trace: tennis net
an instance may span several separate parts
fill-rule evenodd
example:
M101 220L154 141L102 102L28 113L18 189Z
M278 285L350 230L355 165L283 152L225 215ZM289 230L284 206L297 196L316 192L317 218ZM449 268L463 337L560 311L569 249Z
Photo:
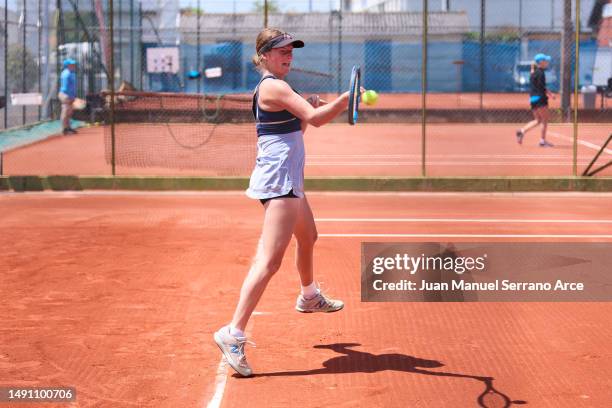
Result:
M110 164L114 160L117 174L174 174L181 175L188 174L226 176L248 175L252 168L256 154L256 135L252 117L250 95L223 95L123 91L114 93L114 106L111 113L111 94L102 93L103 103L102 114L106 124L104 134L106 162ZM111 120L114 124L114 129L110 126Z

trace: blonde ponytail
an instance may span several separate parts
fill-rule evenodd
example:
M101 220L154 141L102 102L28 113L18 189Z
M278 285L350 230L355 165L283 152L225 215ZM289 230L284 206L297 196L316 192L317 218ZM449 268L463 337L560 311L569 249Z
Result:
M284 32L278 29L272 28L265 28L257 35L256 42L256 54L252 58L252 62L255 66L255 68L259 71L261 70L262 58L260 51L268 41L278 36L283 34Z

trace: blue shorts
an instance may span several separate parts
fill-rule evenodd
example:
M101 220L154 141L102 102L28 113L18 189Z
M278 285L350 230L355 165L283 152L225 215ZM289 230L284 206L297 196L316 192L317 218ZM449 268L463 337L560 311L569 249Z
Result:
M533 96L531 97L530 98L530 103L531 109L548 106L548 99L545 95L544 97L538 96Z

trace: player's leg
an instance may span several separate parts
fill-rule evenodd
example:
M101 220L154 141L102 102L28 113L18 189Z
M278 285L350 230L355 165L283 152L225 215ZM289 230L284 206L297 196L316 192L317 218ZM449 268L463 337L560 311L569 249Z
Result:
M231 326L240 330L245 330L248 320L271 278L279 270L286 249L291 239L298 215L301 200L294 198L281 198L268 201L265 205L266 208L259 252L255 258L254 262L243 283L238 304L232 320Z
M550 116L549 109L545 106L540 109L541 122L542 124L541 135L540 146L545 147L553 147L553 144L547 141L546 138L547 129Z
M303 312L334 312L342 309L344 305L342 301L331 299L321 293L314 279L313 262L314 246L318 236L313 214L307 198L300 199L301 204L294 232L297 241L296 254L296 264L300 278L302 288L299 296L296 302L296 310Z
M60 92L58 95L61 105L60 119L62 124L62 130L66 135L68 132L67 130L70 126L70 106L71 108L69 97L65 94Z
M539 108L535 108L531 110L535 119L529 122L525 125L525 126L516 131L517 143L521 144L524 136L528 132L535 127L540 123L539 113L538 112Z
M538 107L533 109L533 113L534 119L526 124L524 128L522 128L523 133L527 133L528 132L539 124L541 123L541 107Z
M74 109L73 105L74 99L69 99L68 103L64 106L66 106L66 110L65 129L70 133L76 133L76 132L71 126L71 120L74 113Z
M244 347L247 340L244 332L247 323L271 278L280 267L285 251L291 239L293 232L299 207L299 200L294 198L281 198L268 201L265 205L265 213L263 227L256 255L252 265L242 285L240 296L231 324L220 329L213 335L215 340L231 367L244 376L250 376L252 372L245 355Z
M302 287L307 287L314 283L313 270L313 262L314 246L318 236L317 230L313 214L306 197L300 200L300 207L294 231L297 243L296 248L296 266L299 273Z

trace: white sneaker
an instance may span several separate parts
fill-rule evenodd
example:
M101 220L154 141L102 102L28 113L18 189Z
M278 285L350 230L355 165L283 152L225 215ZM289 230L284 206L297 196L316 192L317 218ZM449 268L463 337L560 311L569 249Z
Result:
M341 310L345 304L342 301L329 298L319 291L313 298L307 299L300 294L297 299L296 306L296 310L303 313L322 312L335 312Z
M516 133L517 143L521 145L524 137L524 132L520 131L522 130L517 130Z
M244 348L245 344L248 343L254 345L252 342L247 341L247 337L235 337L230 334L228 325L214 333L214 339L216 343L225 357L228 363L236 372L245 377L248 377L252 375L252 371L246 359Z
M554 145L546 140L540 140L539 145L541 147L554 147Z

